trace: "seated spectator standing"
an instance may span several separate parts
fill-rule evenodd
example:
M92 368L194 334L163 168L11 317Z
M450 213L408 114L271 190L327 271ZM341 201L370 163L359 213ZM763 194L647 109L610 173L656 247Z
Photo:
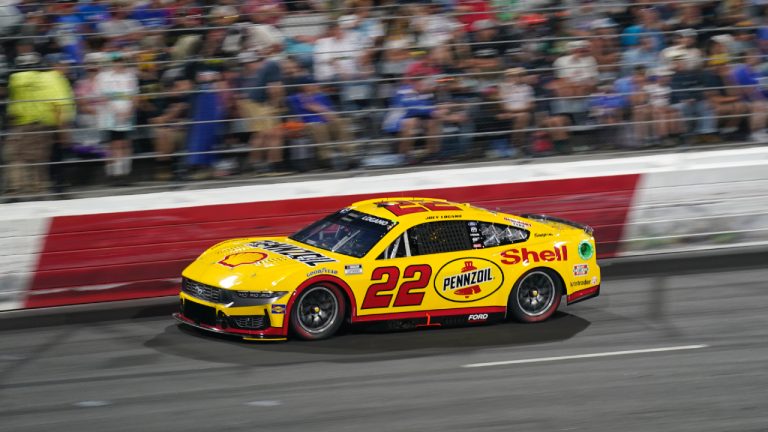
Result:
M436 108L433 90L434 85L431 79L418 79L412 81L408 80L401 86L397 90L390 105L390 110L383 121L383 130L388 133L398 134L400 138L399 145L399 153L412 161L411 155L415 138L421 133L427 134L427 156L436 154L439 150L440 144L438 135L441 127L441 117L442 111Z
M115 184L126 184L131 170L133 149L131 133L134 129L136 96L139 90L136 70L127 66L127 60L121 52L111 54L112 65L101 70L95 78L95 94L100 98L105 101L99 114L99 123L101 128L108 136L110 150L109 155L110 159L106 165L106 173Z
M288 105L293 114L297 114L300 120L307 125L314 143L319 144L317 151L320 160L323 165L337 169L343 169L349 166L353 152L352 136L347 119L336 113L329 97L325 93L321 92L319 87L311 78L307 78L301 83L300 92L288 97Z
M619 67L618 62L621 56L619 42L615 29L617 25L611 18L600 18L593 21L590 25L590 27L597 37L590 38L591 52L596 61L599 65L602 79L615 78L618 74Z
M710 68L705 69L702 73L702 87L706 88L704 94L715 115L720 119L719 123L721 136L729 136L738 131L742 122L750 113L750 106L742 98L742 91L738 88L738 84L733 75L732 68L725 60L710 60Z
M476 72L496 72L503 68L504 64L504 56L508 42L504 38L500 37L496 23L489 19L479 20L474 22L472 29L470 49L473 57L469 60L469 70ZM488 81L490 78L480 74L477 79Z
M526 144L526 133L525 129L529 127L535 103L533 88L525 82L525 69L521 67L508 69L505 73L505 79L499 86L499 91L503 109L503 118L507 119L512 130L511 137L511 142L513 147L524 148Z
M759 70L762 57L759 50L749 50L744 53L744 62L734 66L733 75L736 82L741 88L742 99L745 103L749 104L751 113L750 120L750 140L764 142L768 141L768 134L765 129L768 118L768 99L764 90L761 89L760 82L762 75Z
M180 124L188 119L190 97L188 93L192 88L190 81L182 79L173 80L168 89L170 93L158 108L156 116L150 119L150 124L155 125L152 130L154 149L157 154L155 176L157 180L167 181L174 177L176 170L174 166L176 159L170 155L179 151L186 140L187 126Z
M281 67L276 60L262 58L252 51L246 51L238 56L239 61L243 66L240 87L243 93L239 95L238 109L241 117L249 119L251 135L250 142L252 149L249 159L249 168L262 172L274 171L282 160L283 131L278 116L282 106L284 95Z
M682 131L679 112L671 107L671 93L670 80L674 72L667 68L659 68L653 71L649 71L650 76L647 83L643 86L643 90L647 96L650 110L650 117L653 122L653 129L655 134L655 138L665 145L676 145Z
M702 82L699 71L689 69L685 54L679 53L671 59L674 72L671 79L670 86L672 90L672 105L681 115L684 126L683 133L698 135L705 141L713 142L719 140L715 137L717 121L709 106L705 100L701 90ZM695 123L695 128L690 127Z
M648 122L652 114L647 102L647 96L643 89L646 82L646 78L647 70L642 66L636 66L631 75L616 80L614 85L616 92L620 94L624 100L623 108L632 120L633 124L634 137L637 145L647 145L651 144L652 138L652 125Z
M7 131L8 135L2 147L3 162L7 165L3 177L5 184L4 191L9 200L20 200L26 195L41 194L47 191L49 180L48 166L38 165L49 161L52 142L50 130L43 122L45 111L43 99L50 98L44 94L44 84L39 70L41 59L38 53L31 52L17 56L14 65L16 72L10 74L8 86L8 113L10 126Z
M214 148L221 140L224 130L224 124L220 122L225 116L223 93L223 86L221 82L219 73L211 70L202 70L197 73L195 93L191 98L189 111L192 122L187 138L187 149L189 153L186 158L186 164L191 172L190 177L195 180L204 180L214 176L213 167L217 159L217 155L212 152Z
M600 85L597 90L591 97L589 102L590 114L599 124L608 126L607 133L614 139L619 135L615 125L621 123L626 102L624 96L616 92L613 85L607 82Z

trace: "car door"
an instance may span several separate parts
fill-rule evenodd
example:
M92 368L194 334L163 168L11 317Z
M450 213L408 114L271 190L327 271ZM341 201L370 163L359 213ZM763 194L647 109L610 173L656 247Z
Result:
M494 305L494 295L504 284L504 272L491 258L493 251L486 249L478 221L451 220L426 222L412 227L397 236L376 259L373 268L365 272L369 285L361 290L365 293L358 303L358 317L380 314L399 314L407 312L469 308Z

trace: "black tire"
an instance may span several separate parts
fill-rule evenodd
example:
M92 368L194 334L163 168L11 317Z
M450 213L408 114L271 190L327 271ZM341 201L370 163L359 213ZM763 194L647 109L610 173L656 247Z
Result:
M550 269L533 269L522 276L516 283L510 295L508 302L508 312L517 321L525 323L532 323L545 321L554 314L560 305L562 294L562 289L559 279Z
M306 340L319 340L328 338L334 335L342 324L345 316L346 308L343 295L338 287L331 285L312 285L300 293L290 312L290 329L300 338Z

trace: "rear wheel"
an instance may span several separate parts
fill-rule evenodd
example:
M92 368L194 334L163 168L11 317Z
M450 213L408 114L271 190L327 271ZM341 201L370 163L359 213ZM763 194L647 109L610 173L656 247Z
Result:
M336 286L314 285L301 292L291 311L290 319L291 327L295 334L304 340L317 340L329 338L337 331L342 324L345 312L345 304L340 290Z
M549 271L542 269L535 269L521 276L511 293L508 302L508 310L515 320L526 323L540 322L549 318L557 309L561 301L561 290L559 280Z

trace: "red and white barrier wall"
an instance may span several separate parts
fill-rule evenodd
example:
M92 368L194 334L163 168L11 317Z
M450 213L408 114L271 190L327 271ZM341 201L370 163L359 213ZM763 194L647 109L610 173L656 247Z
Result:
M768 244L768 148L598 160L437 170L402 174L360 176L341 179L83 199L58 202L3 204L0 221L0 310L41 307L172 295L178 292L180 271L205 248L227 238L291 233L306 224L355 201L379 196L430 196L473 204L510 213L538 212L551 214L593 225L598 243L599 258L761 243Z

